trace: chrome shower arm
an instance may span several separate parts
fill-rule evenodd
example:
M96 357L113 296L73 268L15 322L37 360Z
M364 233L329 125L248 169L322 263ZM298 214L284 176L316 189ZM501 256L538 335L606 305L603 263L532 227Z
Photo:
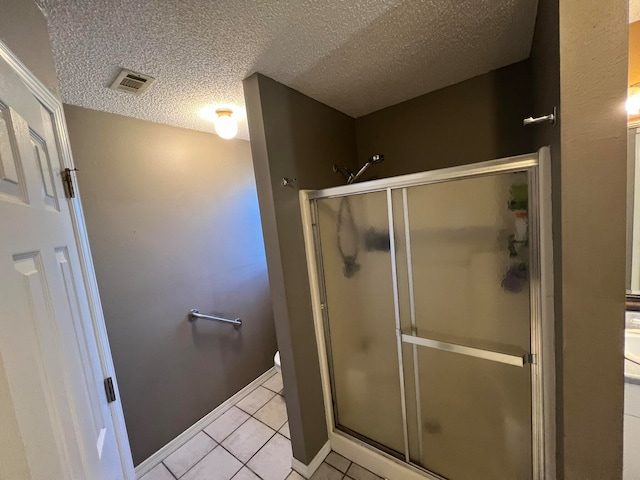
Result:
M350 184L354 183L368 168L371 164L371 162L367 162L360 168L356 174L351 177L347 183Z
M341 173L347 183L348 184L352 183L354 178L354 175L352 171L347 168L338 166L339 165L335 164L333 166L333 172L336 173Z
M371 165L380 163L384 161L384 155L380 154L376 154L371 156L367 162L354 174L349 168L341 167L336 164L333 165L333 172L342 174L345 180L347 185L354 183L369 167Z

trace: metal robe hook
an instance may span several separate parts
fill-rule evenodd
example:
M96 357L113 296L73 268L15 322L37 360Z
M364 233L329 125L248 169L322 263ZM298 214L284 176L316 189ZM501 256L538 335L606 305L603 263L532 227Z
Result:
M281 181L282 185L285 187L295 187L294 182L297 182L297 178L291 178L283 177Z
M537 117L528 117L523 120L523 126L527 126L535 124L545 123L549 123L555 126L557 119L557 107L553 107L553 113L545 116Z

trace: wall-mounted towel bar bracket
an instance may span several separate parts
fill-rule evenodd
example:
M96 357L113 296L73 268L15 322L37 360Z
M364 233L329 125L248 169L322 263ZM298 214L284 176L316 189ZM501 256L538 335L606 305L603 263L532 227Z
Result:
M233 324L237 330L242 324L242 320L240 318L232 319L202 314L196 309L191 309L188 314L190 321L194 321L197 319L203 319L216 321Z

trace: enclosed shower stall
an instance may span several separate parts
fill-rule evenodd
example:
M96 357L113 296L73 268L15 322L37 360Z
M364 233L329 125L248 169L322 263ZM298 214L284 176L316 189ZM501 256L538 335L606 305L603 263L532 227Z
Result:
M332 434L349 439L431 478L459 480L544 478L549 459L544 459L553 423L545 407L553 394L544 375L552 360L550 189L548 178L548 151L535 154L303 193L303 206L309 214L308 242L314 261L316 313L321 355Z

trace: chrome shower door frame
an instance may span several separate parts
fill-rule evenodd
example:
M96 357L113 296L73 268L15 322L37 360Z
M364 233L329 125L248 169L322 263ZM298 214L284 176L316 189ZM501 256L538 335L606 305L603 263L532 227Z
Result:
M328 430L332 449L362 463L376 473L392 478L402 472L402 478L423 478L442 479L438 475L410 462L409 453L407 409L402 344L411 344L414 349L420 346L444 349L487 359L487 353L474 348L451 345L437 345L433 341L416 337L412 278L410 282L411 335L403 334L400 327L398 280L395 253L393 191L402 191L402 207L405 229L409 228L407 221L407 188L502 173L528 172L530 217L529 224L531 244L530 284L531 354L519 357L495 352L492 360L522 367L526 364L531 365L531 385L532 479L555 479L555 375L553 297L553 265L551 219L551 164L549 148L545 146L536 153L450 168L313 191L300 191L300 197L318 350L322 377ZM340 430L336 424L337 407L333 393L335 389L322 257L317 218L316 199L343 197L372 192L386 192L389 224L392 281L399 366L404 443L404 461L352 433ZM408 252L410 264L410 244Z

